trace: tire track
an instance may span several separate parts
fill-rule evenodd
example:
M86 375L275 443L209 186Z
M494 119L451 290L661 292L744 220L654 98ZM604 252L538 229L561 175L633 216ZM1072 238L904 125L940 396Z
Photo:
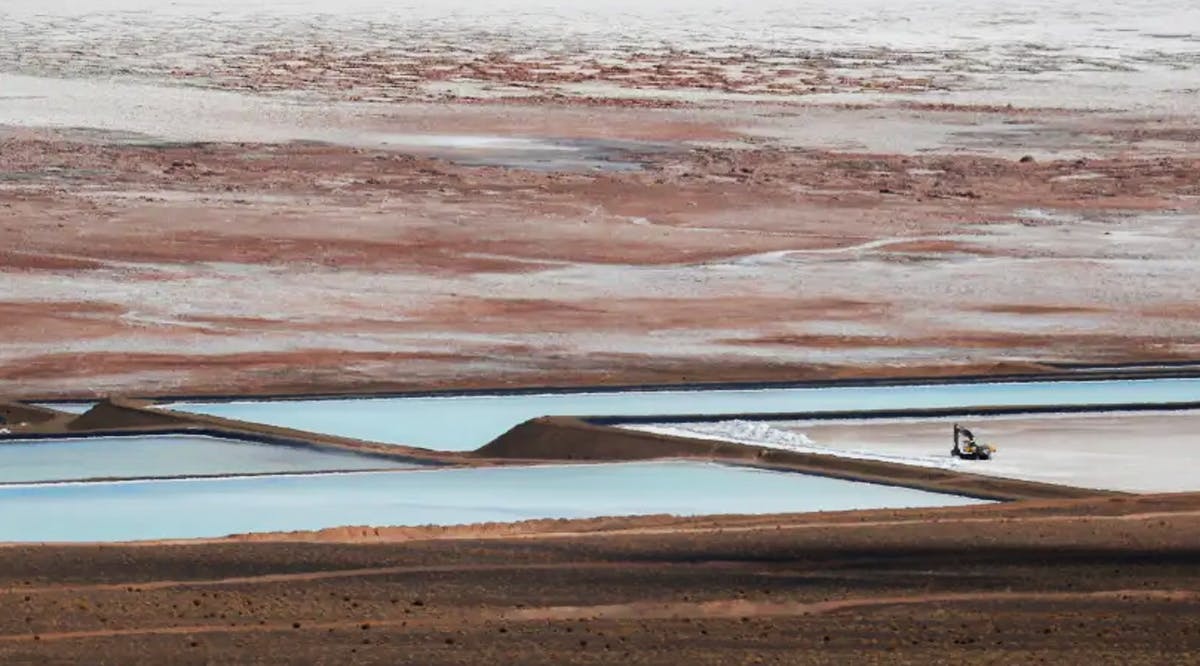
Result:
M638 568L656 568L666 566L694 569L731 569L753 564L749 562L728 561L672 562L650 561L611 561L578 561L543 563L467 564L437 565L406 565L274 574L191 580L162 580L138 582L28 587L10 587L0 592L0 594L74 593L104 591L123 591L138 592L178 588L265 584L285 582L305 582L345 578L381 576L403 574L471 573L529 570L538 571L592 569L602 570L606 569L623 570Z
M1090 592L997 592L953 593L901 596L856 598L814 602L760 602L741 599L702 602L638 603L592 606L568 606L522 609L506 615L504 619L526 621L542 620L653 619L770 617L826 614L841 611L895 606L994 601L1088 601L1106 599L1184 602L1200 598L1200 594L1192 590L1107 590Z
M1053 523L1091 521L1102 522L1148 520L1176 517L1200 517L1200 510L1187 510L1108 515L1085 515L1009 516L950 518L937 517L849 522L785 522L755 525L684 527L661 527L631 528L601 531L549 532L501 535L467 536L458 535L439 537L446 540L549 539L597 537L688 534L737 533L761 531L815 529L837 529L871 527L890 527L937 524L942 525L1008 523Z
M486 622L530 622L594 620L727 619L750 617L812 616L854 610L868 610L887 607L976 602L1092 601L1096 600L1190 602L1200 599L1200 593L1193 590L1111 590L1087 592L991 592L855 598L815 602L755 602L739 599L697 602L645 603L587 606L563 606L520 609L468 609L456 611L452 617L420 619L371 618L327 622L230 625L198 625L144 628L134 628L0 635L0 643L29 642L50 642L104 638L182 635L266 633L306 630L334 630L363 628L428 628Z

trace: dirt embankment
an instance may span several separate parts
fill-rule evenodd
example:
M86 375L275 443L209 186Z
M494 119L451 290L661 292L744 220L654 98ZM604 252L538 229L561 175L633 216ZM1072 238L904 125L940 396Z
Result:
M1051 499L1119 495L1111 492L973 475L954 471L837 457L659 434L589 423L574 417L542 417L518 425L473 453L457 453L373 443L237 420L156 409L142 402L111 397L69 421L62 416L20 429L17 437L192 433L302 447L344 451L428 464L477 466L527 464L550 461L598 463L656 459L688 458L792 471L997 500Z
M153 407L150 402L113 397L101 401L80 416L37 408L29 408L44 417L42 421L29 423L14 428L11 437L40 439L60 437L165 434L201 434L238 440L246 440L283 446L347 452L429 465L472 465L480 463L455 452L443 452L414 447L378 443L213 416L172 411ZM14 405L12 409L18 413L24 406Z
M11 429L16 428L63 426L73 417L64 413L55 410L17 403L10 403L0 402L0 427Z
M1112 492L975 475L958 472L875 461L858 460L724 442L665 435L592 424L572 417L544 417L521 424L477 451L476 456L500 459L602 461L641 460L659 458L695 458L789 470L834 477L1000 500L1071 498L1117 495Z
M130 429L165 429L182 427L194 422L183 416L141 408L135 405L128 405L119 399L110 398L97 404L70 422L68 430L80 432L99 432Z

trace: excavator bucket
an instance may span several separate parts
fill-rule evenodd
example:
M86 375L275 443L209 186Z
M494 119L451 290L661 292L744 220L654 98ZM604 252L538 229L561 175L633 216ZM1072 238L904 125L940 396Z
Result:
M989 460L998 449L990 444L976 443L970 430L954 424L954 446L951 451L952 456L968 460Z

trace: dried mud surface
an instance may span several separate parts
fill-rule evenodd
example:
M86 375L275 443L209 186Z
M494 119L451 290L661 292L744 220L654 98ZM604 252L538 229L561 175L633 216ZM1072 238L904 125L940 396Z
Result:
M0 196L4 288L0 290L0 378L24 395L82 395L107 392L176 393L395 389L410 387L776 379L1034 369L1039 362L1173 360L1193 357L1199 348L1194 307L1198 161L1190 157L1120 158L1025 163L981 156L856 154L794 149L681 148L638 155L642 168L631 172L584 172L467 166L434 157L325 145L120 145L25 132L0 144L0 173L10 177Z
M433 530L359 537L349 529L306 542L221 541L206 543L122 546L16 546L0 548L0 656L8 663L64 663L101 655L115 663L400 663L728 663L1094 663L1195 663L1200 649L1200 581L1194 566L1200 514L1195 495L1013 504L948 510L884 511L805 516L721 517L546 523L521 536L510 526L443 535Z
M1195 35L1160 27L1193 24L1196 10L1163 0L1129 4L1035 0L1016 14L995 3L751 3L730 12L723 2L554 5L532 0L414 4L353 0L335 7L305 0L258 8L227 0L171 5L134 0L55 6L18 0L5 7L0 38L0 395L37 396L365 391L411 388L653 383L1036 371L1046 363L1160 361L1200 357L1195 295L1200 207Z

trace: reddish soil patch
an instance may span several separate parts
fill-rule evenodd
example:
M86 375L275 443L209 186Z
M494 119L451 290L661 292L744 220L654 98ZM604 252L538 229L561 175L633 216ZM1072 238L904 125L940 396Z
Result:
M3 325L21 345L0 350L0 376L24 394L371 390L385 388L769 379L966 372L995 367L1036 367L1038 362L1161 360L1194 357L1199 341L1183 332L1191 272L1170 253L1187 251L1187 226L1118 221L1170 207L1179 216L1195 214L1197 161L1186 158L1019 162L965 155L855 155L744 143L740 150L685 143L735 137L729 117L634 109L607 114L534 106L500 109L494 118L429 105L400 111L377 122L409 124L411 131L514 132L604 140L634 138L675 144L621 156L644 165L640 171L599 172L464 166L433 157L315 144L125 145L22 132L4 141L0 171L22 173L20 185L0 191L0 230L10 248L0 269L11 288L0 296L14 314ZM1103 236L1108 227L1174 242L1136 247L1144 275L1130 276L1120 246ZM1008 289L1030 264L1061 260L1060 284ZM1027 318L963 328L981 312ZM1094 262L1091 277L1110 273L1090 290L1079 262ZM1034 209L1088 219L1087 224L1027 213ZM1105 178L1061 180L1062 176L1094 173ZM1057 231L1081 223L1081 236ZM1082 328L1071 315L1094 318Z
M9 251L0 251L0 265L4 266L5 270L12 271L28 270L35 271L58 271L95 269L104 267L103 262L80 258L31 254Z
M352 362L385 362L394 363L415 359L452 362L463 362L464 357L454 355L406 354L398 352L356 353L339 352L335 350L298 350L292 353L228 354L211 357L182 357L168 354L62 354L42 356L25 363L16 362L0 367L0 373L15 380L24 380L42 377L53 377L68 374L81 378L110 374L131 366L147 371L177 368L185 358L188 365L196 369L217 372L252 366L258 372L287 371L301 364L307 367L307 372L334 372Z

